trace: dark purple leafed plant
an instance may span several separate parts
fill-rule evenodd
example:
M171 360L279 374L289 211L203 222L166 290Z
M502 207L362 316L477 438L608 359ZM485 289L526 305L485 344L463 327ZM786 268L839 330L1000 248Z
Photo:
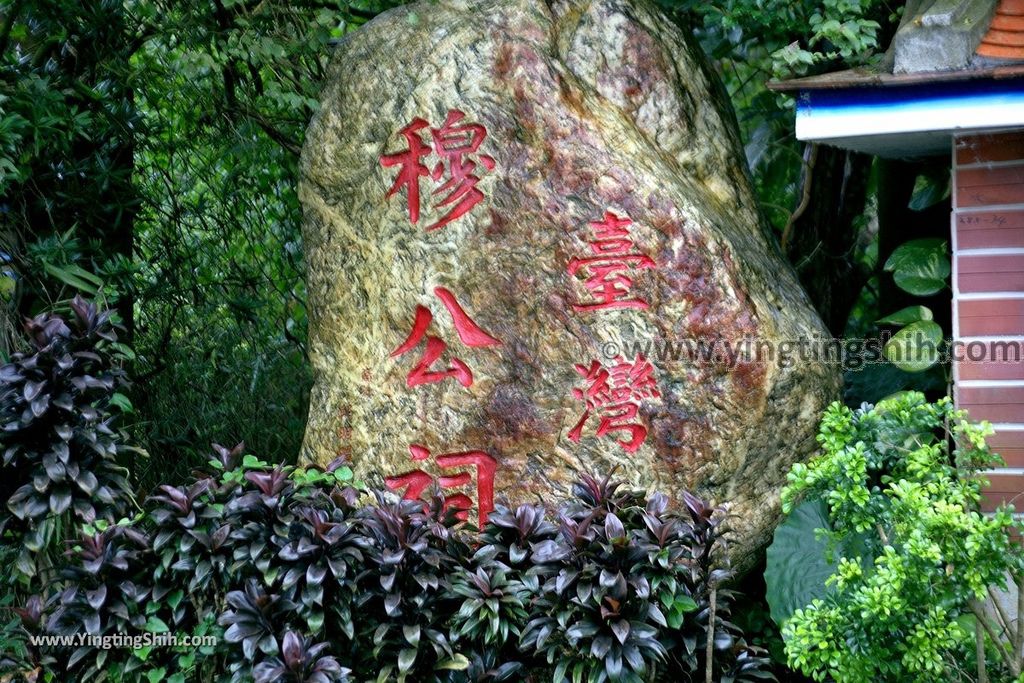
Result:
M65 588L53 597L54 609L47 623L47 632L59 635L88 634L94 636L140 633L147 627L146 607L152 596L151 586L139 579L139 570L151 562L149 537L128 526L113 526L103 531L82 537L67 553L76 560L65 568L62 577ZM98 677L106 664L109 651L86 644L72 650L67 658L59 658L63 667L62 673L77 669L76 680L88 680Z
M281 648L281 657L262 662L255 667L254 676L255 683L333 683L347 681L349 670L342 668L334 657L322 654L329 647L327 643L311 644L309 639L303 637L293 631L288 631L284 636Z
M14 354L10 362L0 368L0 448L3 454L0 464L0 494L7 503L0 516L0 534L13 533L23 548L15 567L25 579L36 575L40 559L51 560L44 551L60 538L54 538L55 530L62 527L68 535L68 520L89 524L98 519L115 520L124 513L130 494L124 470L115 464L121 441L111 424L110 401L126 384L110 314L79 298L71 302L72 316L69 320L46 313L26 322L25 328L32 350Z
M367 658L360 663L369 672L373 667L398 681L434 680L437 671L465 668L466 658L456 652L446 632L448 621L458 602L450 592L450 580L456 569L464 564L470 553L465 533L455 528L458 522L452 510L445 510L442 499L434 497L428 505L415 501L399 501L366 508L361 516L367 537L364 581L360 583L354 610L362 617L357 623L356 652Z
M0 485L8 499L0 533L23 546L17 572L31 578L60 524L73 537L65 567L52 572L45 599L34 598L19 608L18 639L27 634L210 634L221 637L216 645L188 650L161 648L139 651L93 647L23 649L19 657L0 656L0 677L52 670L55 680L200 680L325 682L391 680L401 683L604 682L702 681L709 666L716 682L768 678L761 653L747 646L728 618L730 604L720 511L685 493L681 513L671 510L666 496L645 496L609 479L583 477L554 518L542 506L498 507L480 533L460 523L439 497L424 501L399 501L380 493L375 504L358 504L370 495L351 486L352 471L339 460L324 468L273 466L244 453L244 446L217 447L209 468L189 483L159 485L136 519L116 521L125 512L129 486L114 462L122 446L110 422L110 405L126 382L118 366L116 339L109 315L76 298L72 320L43 315L26 324L34 349L0 368L0 416L4 452Z
M227 594L227 609L217 621L226 628L223 636L228 643L240 643L241 653L246 660L252 660L258 652L273 655L278 654L279 646L277 636L290 614L295 608L295 604L277 594L269 593L254 579L250 579L244 590L236 590Z
M714 587L727 573L714 567L721 558L720 513L687 493L685 517L670 511L667 498L659 493L648 499L612 480L584 476L574 487L574 498L560 510L558 535L533 544L530 560L536 567L524 581L532 589L531 618L524 628L521 645L542 657L554 671L553 680L620 681L631 683L704 680L707 642L713 624L713 681L742 681L768 677L765 657L739 639L738 630L725 620L731 595ZM714 588L719 608L713 620L709 618L709 602Z

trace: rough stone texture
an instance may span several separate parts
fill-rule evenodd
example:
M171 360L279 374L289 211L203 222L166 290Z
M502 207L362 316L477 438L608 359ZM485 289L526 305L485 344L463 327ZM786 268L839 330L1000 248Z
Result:
M393 9L353 34L336 50L320 112L311 124L302 160L300 194L304 204L311 350L316 376L305 443L306 456L322 462L347 453L370 484L420 468L432 477L442 475L436 456L481 449L496 461L495 490L498 501L549 501L565 492L576 471L616 472L640 486L677 494L684 488L733 506L734 562L747 567L777 522L779 491L790 463L811 454L819 412L838 394L838 369L809 361L786 368L772 363L660 359L650 352L660 396L639 400L636 422L649 430L641 446L631 454L619 444L630 432L596 435L599 417L587 421L578 443L567 438L585 410L572 391L587 386L575 366L607 361L605 343L656 340L794 340L826 332L765 231L748 182L735 126L693 43L650 6L625 0L557 1L512 0L440 1ZM438 128L452 109L487 128L479 153L494 159L492 171L476 156L484 200L438 231L425 229L445 213L432 207L432 178L420 178L424 216L411 225L405 188L387 198L399 168L382 166L381 157L407 148L401 130L418 116ZM572 304L594 300L581 275L569 275L569 259L591 255L592 226L609 211L629 218L633 250L652 257L656 267L630 270L631 296L650 307L576 312ZM453 378L409 388L405 380L423 354L426 341L399 357L390 357L411 332L417 304L434 314L429 331L448 345L431 370L446 370L457 357L471 369L475 381L467 388ZM446 287L481 329L501 341L501 346L466 346L434 288ZM479 481L448 490L476 499ZM409 444L428 448L432 456L413 463Z

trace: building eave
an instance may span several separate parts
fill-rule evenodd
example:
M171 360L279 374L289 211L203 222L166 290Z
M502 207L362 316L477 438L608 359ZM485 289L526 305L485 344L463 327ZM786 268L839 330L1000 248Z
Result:
M948 153L951 135L956 134L1024 127L1024 71L1012 78L978 80L974 79L893 83L871 87L864 84L846 87L825 87L800 89L796 107L796 133L799 140L818 142L886 157L915 157Z
M876 71L869 68L852 69L825 74L779 81L769 81L766 85L768 89L779 92L788 92L858 88L888 88L924 84L957 83L967 81L998 81L1024 77L1024 63L1013 63L952 71L925 72L897 74Z

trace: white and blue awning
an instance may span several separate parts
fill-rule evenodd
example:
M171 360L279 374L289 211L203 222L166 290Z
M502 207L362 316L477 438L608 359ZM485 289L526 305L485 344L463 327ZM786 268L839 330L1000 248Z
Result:
M952 135L1024 127L1024 71L1001 78L964 78L961 71L954 80L943 81L940 74L929 74L929 78L919 80L889 76L860 80L855 77L829 79L817 77L776 84L774 89L796 91L796 134L799 140L822 143L891 158L927 156L933 154L949 154Z

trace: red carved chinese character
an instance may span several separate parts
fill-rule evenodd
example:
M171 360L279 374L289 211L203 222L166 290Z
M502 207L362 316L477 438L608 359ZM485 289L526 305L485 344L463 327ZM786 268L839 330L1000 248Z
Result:
M433 195L443 195L435 206L440 207L454 206L445 216L427 228L428 231L438 229L467 213L478 203L484 199L484 195L476 186L481 179L475 174L476 162L466 157L477 152L486 135L486 129L481 124L468 124L458 125L465 115L460 111L450 110L442 127L431 129L436 152L445 158L435 166L431 175L436 182L445 176L445 182L434 190ZM493 170L495 163L493 158L487 155L478 155L479 162L488 170Z
M421 157L430 154L431 148L422 141L418 131L429 126L427 122L421 118L417 118L399 132L407 139L408 149L398 153L382 155L380 162L384 167L400 166L399 172L386 197L391 198L402 186L406 188L410 220L414 225L418 222L420 210L420 200L419 177L429 175L430 171L421 161Z
M498 462L484 451L466 451L439 455L434 460L441 470L450 470L463 467L474 467L476 472L478 520L481 527L485 524L489 514L494 508L494 480ZM408 500L417 500L435 479L424 470L418 469L398 476L386 478L385 483L390 490L403 490L402 497ZM474 505L471 497L464 493L457 492L445 496L444 509L455 509L457 518L464 520L468 518L468 511ZM454 489L472 484L473 476L468 470L439 476L437 482L442 490ZM421 445L413 444L410 448L411 459L415 461L429 460L430 451Z
M400 172L386 197L391 198L402 186L406 188L410 222L417 224L420 211L420 195L419 180L421 176L431 176L436 186L431 195L437 197L435 208L450 207L445 215L426 228L430 231L437 230L466 214L485 197L477 187L481 177L476 173L478 164L491 171L496 163L491 156L477 153L487 134L484 125L460 122L466 117L462 111L451 109L440 128L429 128L434 147L423 142L419 132L430 125L419 117L400 131L408 143L408 149L398 153L383 155L380 160L384 167L400 166ZM429 155L432 151L442 158L430 169L421 162L421 157Z
M420 360L407 376L407 386L411 388L419 385L440 382L450 377L455 379L466 388L473 384L473 375L468 365L458 358L452 358L452 367L440 371L431 369L447 348L447 343L435 336L426 334L432 320L432 314L425 306L417 305L412 331L404 342L389 355L393 357L398 357L412 350L426 336L426 347ZM500 341L490 335L477 325L464 310L450 291L442 287L438 287L433 291L451 315L457 334L464 345L472 347L482 347L500 345Z
M389 477L384 481L389 490L395 490L404 489L403 498L405 499L414 500L419 498L432 482L433 478L427 473L420 470L416 470L394 477Z
M595 256L571 258L568 267L569 274L574 276L583 269L587 275L584 285L595 296L595 301L572 305L576 311L586 311L602 309L630 308L647 309L648 303L638 298L630 298L633 279L625 274L631 270L655 268L655 262L647 255L632 251L634 244L627 229L633 222L628 218L621 218L607 210L603 220L589 223L595 234L589 244Z
M584 389L574 389L573 394L576 398L585 401L586 408L581 418L569 433L568 438L574 442L579 442L583 428L595 411L600 421L596 433L598 437L614 432L628 432L628 439L618 441L628 453L636 452L647 436L647 428L636 419L640 403L643 399L660 397L652 364L639 354L633 362L628 362L620 356L615 359L616 364L608 369L595 360L588 366L576 365L576 370L587 383Z

